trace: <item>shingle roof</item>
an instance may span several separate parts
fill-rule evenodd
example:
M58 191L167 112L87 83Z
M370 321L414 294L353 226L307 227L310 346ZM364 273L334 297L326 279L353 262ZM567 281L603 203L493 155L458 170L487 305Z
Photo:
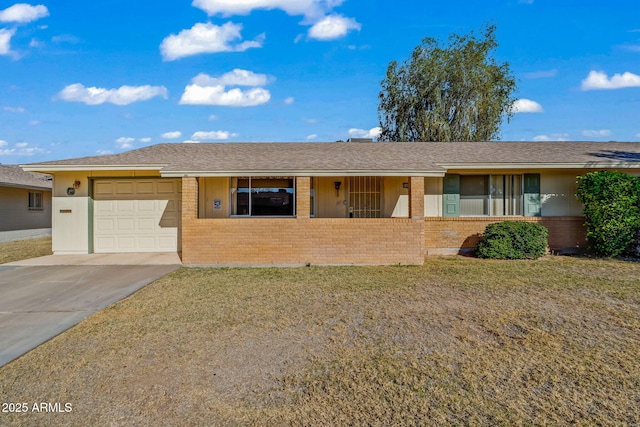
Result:
M601 142L451 142L429 143L414 142L398 143L353 143L240 143L160 144L118 154L70 159L29 165L30 170L54 170L58 167L74 167L83 168L117 166L158 166L163 175L189 173L226 172L230 173L257 172L271 173L304 171L327 172L389 171L408 172L430 172L441 173L454 166L479 167L483 165L510 165L516 167L535 167L535 165L577 167L640 167L640 143Z
M21 187L26 188L51 189L52 187L50 176L43 174L32 172L25 172L19 165L0 165L0 186Z

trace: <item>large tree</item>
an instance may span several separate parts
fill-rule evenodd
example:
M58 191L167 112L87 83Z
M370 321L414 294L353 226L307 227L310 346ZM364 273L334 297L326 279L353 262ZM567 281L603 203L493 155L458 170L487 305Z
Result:
M395 60L389 64L379 97L378 112L381 130L380 141L486 141L498 139L501 121L511 118L516 84L508 63L498 63L491 55L497 44L495 37L495 26L485 26L479 38L472 32L466 35L450 34L447 46L442 47L437 39L426 37L401 66Z

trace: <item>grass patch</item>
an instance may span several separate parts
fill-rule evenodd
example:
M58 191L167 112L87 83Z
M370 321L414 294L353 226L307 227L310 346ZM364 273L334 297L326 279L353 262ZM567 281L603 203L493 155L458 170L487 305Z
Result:
M636 362L640 349L640 263L549 256L536 261L491 261L455 257L428 260L423 267L323 267L276 269L181 269L85 321L0 370L0 397L3 402L71 402L72 414L0 414L0 424L21 425L433 425L637 425L640 421L640 365Z
M0 264L23 260L52 254L52 241L51 237L46 237L42 238L32 239L0 243Z

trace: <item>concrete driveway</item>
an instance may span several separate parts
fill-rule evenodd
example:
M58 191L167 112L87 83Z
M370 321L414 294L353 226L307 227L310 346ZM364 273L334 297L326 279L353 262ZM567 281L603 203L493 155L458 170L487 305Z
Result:
M0 367L52 338L94 313L128 296L150 283L179 268L181 264L177 254L94 254L90 255L55 255L0 265Z

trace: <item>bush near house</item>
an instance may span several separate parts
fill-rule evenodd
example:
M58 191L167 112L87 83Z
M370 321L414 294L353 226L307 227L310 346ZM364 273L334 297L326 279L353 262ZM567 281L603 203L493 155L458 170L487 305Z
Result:
M545 254L547 247L548 230L543 226L533 223L510 221L504 221L499 223L489 224L486 228L483 236L476 246L475 250L477 256L481 258L504 259L535 259L540 257Z
M577 197L584 206L584 213L590 250L599 256L612 257L620 255L627 251L634 252L632 246L640 228L640 178L619 172L602 171L588 173L578 178Z

